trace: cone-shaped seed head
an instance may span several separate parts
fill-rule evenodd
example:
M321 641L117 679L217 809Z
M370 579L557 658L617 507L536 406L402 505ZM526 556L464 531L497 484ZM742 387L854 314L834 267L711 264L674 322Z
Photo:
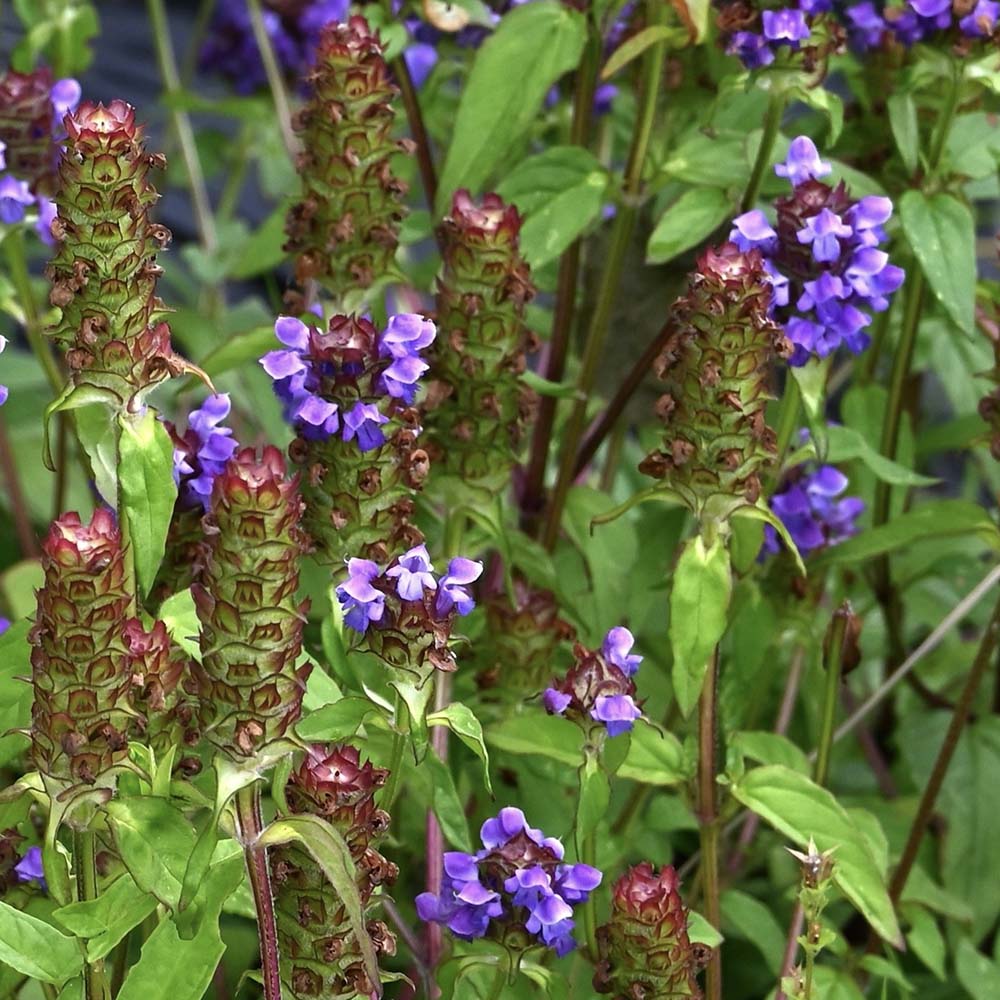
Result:
M342 1000L371 996L376 987L367 976L358 944L339 897L306 850L292 843L272 850L271 854L283 985L290 996ZM285 788L290 812L318 816L335 827L350 847L356 870L356 883L364 909L370 908L376 887L392 883L399 870L372 846L387 830L390 817L375 806L374 795L387 779L388 772L361 760L356 747L348 746L313 747ZM395 938L379 920L368 920L367 927L376 954L394 954Z
M671 1000L682 997L702 997L695 976L699 963L688 937L688 913L681 900L676 872L668 865L658 874L648 862L642 862L624 874L614 886L610 921L597 931L600 962L594 977L594 986L599 992L612 994L621 1000Z
M251 757L282 736L299 717L309 666L297 667L306 604L297 605L298 561L303 548L299 523L301 508L296 479L287 479L283 457L274 447L267 447L259 458L252 448L238 452L214 482L209 520L211 525L200 582L191 587L201 628L202 665L196 669L206 737L236 759Z
M760 495L760 471L775 457L775 434L764 422L771 365L777 356L787 356L791 349L781 330L767 315L771 294L760 251L741 252L735 244L729 242L716 250L706 249L689 281L687 293L674 304L675 329L656 365L657 374L668 383L668 391L659 400L655 409L665 427L663 447L648 455L639 468L677 491L697 516L724 519L738 506L755 503Z
M303 146L298 168L303 180L303 197L290 211L286 226L288 238L285 249L296 255L295 276L300 286L314 279L339 303L352 291L364 289L386 273L393 260L398 242L398 229L405 212L402 201L407 186L392 173L392 157L410 146L391 137L394 113L390 103L399 91L391 81L378 36L362 16L353 16L345 23L330 22L320 38L314 69L308 78L313 94L295 121Z
M438 336L434 348L426 420L432 458L465 480L498 491L509 482L510 470L516 460L525 425L533 413L536 395L517 378L525 369L531 338L523 322L525 304L535 292L518 246L521 219L515 207L488 193L478 206L463 189L455 194L451 212L440 228L444 262L437 293Z

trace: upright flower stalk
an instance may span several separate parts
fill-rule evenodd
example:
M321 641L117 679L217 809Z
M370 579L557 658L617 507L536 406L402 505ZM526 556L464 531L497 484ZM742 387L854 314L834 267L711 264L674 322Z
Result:
M391 271L404 211L402 200L407 186L392 173L392 157L411 150L410 141L391 138L394 116L392 103L399 91L391 81L379 38L362 16L353 15L345 23L329 22L320 37L313 70L307 77L313 93L294 123L304 145L298 167L303 180L303 196L288 213L286 249L295 256L295 279L302 288L314 280L341 306L349 295L357 296ZM296 295L290 305L302 305Z
M426 408L431 457L446 471L462 478L465 483L497 493L508 483L527 421L535 407L535 394L518 379L526 367L526 353L532 341L523 319L525 305L534 293L527 265L519 253L518 242L521 220L516 208L490 193L477 205L464 189L455 194L450 212L439 229L444 263L437 290L437 320L440 333L433 350Z
M371 981L342 900L312 856L300 844L294 843L271 849L282 985L286 996L298 1000L309 998L332 1000L376 995L380 984ZM385 783L388 772L362 761L356 747L346 746L311 746L301 766L293 772L285 791L290 814L317 816L335 828L349 848L362 907L366 911L375 903L377 890L394 882L399 869L380 854L375 846L389 828L389 815L375 805L375 793ZM395 938L382 921L370 920L364 925L376 955L395 954Z

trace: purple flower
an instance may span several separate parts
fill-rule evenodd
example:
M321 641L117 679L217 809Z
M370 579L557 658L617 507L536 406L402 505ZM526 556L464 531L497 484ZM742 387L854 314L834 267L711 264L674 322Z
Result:
M19 882L36 882L43 891L47 891L43 868L41 847L34 846L28 849L22 858L13 868Z
M813 257L818 262L832 262L839 259L841 252L840 240L848 238L854 234L850 226L844 223L840 216L824 207L817 215L805 220L806 224L797 234L798 241L803 244L811 243Z
M82 96L81 85L74 78L63 78L54 83L50 92L50 98L52 105L54 117L58 124L57 128L61 128L62 120L66 114L76 108Z
M936 17L946 11L950 11L952 0L909 0L910 5L921 17Z
M180 440L182 445L174 449L174 478L179 488L179 499L183 506L209 508L213 485L216 477L224 471L226 464L238 448L232 429L220 425L230 413L231 403L229 394L216 394L208 397L199 409L195 409L189 414L187 431Z
M435 605L435 609L438 615L446 615L454 607L457 613L462 616L469 614L475 607L475 603L468 589L469 585L479 578L483 571L483 563L461 557L454 557L449 563L446 574L441 578Z
M16 178L10 174L0 175L0 222L7 224L13 224L21 221L25 216L27 208L35 202L27 183Z
M888 25L871 0L865 2L854 4L846 9L847 27L851 46L856 50L863 52L880 45Z
M964 34L971 37L983 37L991 35L995 29L1000 15L1000 3L989 0L978 0L973 10L959 21L959 27Z
M793 140L789 147L789 151L785 162L777 164L774 169L777 176L788 178L795 188L808 180L828 175L832 170L832 166L821 159L813 141L808 136L799 136Z
M417 314L399 314L391 317L379 338L379 355L394 359L379 378L379 388L389 396L400 399L409 405L414 401L417 381L430 367L418 354L434 341L436 334L436 325Z
M404 50L403 55L405 62L414 86L420 89L426 81L438 60L437 50L434 46L426 43L417 42L407 46Z
M841 497L848 485L847 477L833 466L823 465L808 473L801 467L793 473L793 480L787 487L771 497L770 506L785 526L799 550L804 554L822 547L838 544L858 531L856 520L864 510L864 502L858 497ZM765 529L765 539L762 552L776 554L781 547L777 534L769 524Z
M640 655L629 653L635 642L634 636L628 629L622 626L616 626L609 630L602 645L602 653L607 661L618 667L628 676L634 675L643 659Z
M491 922L519 924L562 957L576 946L573 937L573 905L585 901L602 880L602 873L587 864L564 864L564 849L559 839L546 837L541 830L529 827L522 810L509 806L483 824L481 831L482 849L475 854L448 852L444 854L441 895L422 893L415 901L420 919L445 924L457 936L468 940L488 934Z
M762 15L762 20L765 38L772 41L797 43L809 37L810 31L802 11L794 8L787 8L779 10L765 10Z
M39 194L36 199L37 218L33 226L40 239L48 246L54 247L56 243L51 231L51 226L57 215L57 209L55 202Z
M562 692L549 686L543 694L543 704L546 710L549 714L562 715L568 707L572 699L571 695Z
M379 429L380 425L388 422L388 418L380 412L375 404L367 404L359 401L344 415L342 436L346 442L356 438L360 449L363 453L380 447L385 443L385 437Z
M605 724L609 736L614 737L632 729L634 720L641 717L642 713L630 695L599 695L596 699L590 714L592 718Z
M764 67L774 62L775 56L766 39L761 35L746 31L739 31L732 34L726 49L727 53L738 57L747 69L754 69Z
M777 239L777 234L771 225L763 211L756 209L747 212L737 217L733 222L734 227L729 236L730 240L737 243L740 249L745 252L755 248L767 249L773 246Z
M432 573L433 570L426 547L422 544L412 548L398 558L397 564L389 568L385 575L390 578L397 578L397 593L400 598L407 601L418 601L422 599L425 590L436 590L437 583Z
M348 580L337 587L335 592L344 612L344 623L359 633L365 633L370 622L380 622L384 613L385 595L372 585L372 581L380 576L381 572L377 564L370 560L354 558L348 560Z
M4 616L0 616L0 636L4 633L10 628L11 624L11 620Z

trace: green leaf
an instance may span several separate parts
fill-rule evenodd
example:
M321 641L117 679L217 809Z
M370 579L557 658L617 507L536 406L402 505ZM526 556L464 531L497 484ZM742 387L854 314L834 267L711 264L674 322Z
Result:
M553 382L528 369L519 375L520 381L540 395L545 396L568 399L578 397L578 392L574 382Z
M814 86L804 85L790 88L790 95L823 114L827 118L829 126L828 145L832 147L836 144L843 127L844 111L843 102L839 95L823 86Z
M995 524L982 507L964 500L936 500L924 503L912 510L900 514L887 524L869 530L844 542L825 550L814 558L818 566L860 562L928 539L976 535L993 550L1000 549L1000 535Z
M264 847L295 841L303 843L323 871L342 902L362 955L365 970L373 984L380 981L378 967L370 935L366 932L365 915L356 883L355 864L349 847L337 829L314 816L300 815L276 821L265 829L257 842L257 846Z
M724 940L723 935L709 923L707 919L698 912L691 910L688 915L688 926L689 940L693 943L700 943L712 948L718 947Z
M217 925L203 925L193 937L182 939L173 920L164 918L143 945L139 961L130 969L118 995L118 1000L201 1000L210 984L216 968L225 950Z
M117 799L108 803L106 809L114 829L122 860L138 886L172 908L178 906L185 871L196 841L195 827L166 799L134 796Z
M483 764L484 780L488 792L492 797L493 791L489 773L489 758L480 721L466 705L456 702L448 705L440 711L428 715L427 720L429 725L446 725L467 746L477 755Z
M166 626L171 639L175 643L187 654L200 662L201 658L199 639L200 624L197 615L191 591L187 589L177 594L172 595L164 601L157 613L158 617Z
M733 751L755 762L765 764L779 764L803 774L810 774L810 765L804 752L787 738L771 731L741 731L732 736L731 747Z
M671 150L671 154L661 168L663 173L677 180L698 186L712 186L722 188L743 187L749 177L751 169L747 154L747 136L745 132L724 131L714 132L710 135L696 129Z
M900 155L908 174L913 175L918 168L920 137L915 103L911 94L904 91L897 91L887 98L887 107L891 129Z
M296 725L296 731L301 738L306 740L341 741L353 737L368 717L381 714L379 708L365 698L352 697L343 699L312 711Z
M619 70L639 56L648 48L657 42L664 41L668 47L681 47L689 40L689 32L684 29L662 25L653 25L631 36L611 54L601 72L601 79L608 80Z
M252 236L243 243L241 253L238 259L229 270L229 277L239 280L250 278L271 270L281 264L287 255L283 248L285 240L285 223L287 211L287 205L279 205L260 226Z
M902 911L910 926L906 933L907 946L937 978L942 981L946 978L945 965L947 948L946 943L934 916L920 905L904 904Z
M667 262L689 249L699 245L721 225L733 216L733 202L722 189L714 187L695 187L687 190L667 208L658 221L648 241L646 255L647 263L654 264Z
M120 417L120 429L118 474L120 489L121 514L128 522L130 539L139 587L142 595L149 593L164 553L168 529L177 495L177 487L173 478L173 445L166 429L152 409L146 409L145 413L137 419L125 414Z
M118 476L117 467L118 433L113 418L113 411L103 404L93 404L78 408L70 419L75 419L78 438L88 458L98 492L108 505L116 508L118 500Z
M75 940L63 934L49 923L0 901L0 960L27 977L59 985L79 973L83 965L83 954Z
M555 259L601 215L608 183L608 173L590 152L579 147L556 146L522 161L508 174L496 189L506 201L514 203L525 218L520 231L519 245L521 252L532 268L538 268Z
M806 776L781 765L769 765L751 770L731 788L734 797L777 829L782 834L803 847L812 836L820 851L836 847L834 877L835 882L881 937L898 947L902 946L902 937L886 886L885 872L881 871L867 840L832 794Z
M719 537L706 549L702 536L698 535L685 545L675 571L670 598L670 617L669 634L673 654L672 677L675 697L682 715L687 717L697 702L701 691L709 658L725 631L732 584L728 551Z
M553 0L541 0L515 8L504 17L496 30L480 47L462 94L452 132L452 138L441 174L436 209L438 217L447 213L453 193L462 186L478 192L512 147L523 139L541 109L548 90L563 74L577 67L587 35L584 16Z
M959 942L956 954L956 971L959 981L973 1000L996 1000L1000 995L1000 966L979 951L966 937Z
M742 937L755 945L772 975L780 975L786 936L786 932L780 925L769 907L758 899L744 892L730 889L721 894L722 926L728 937Z
M602 818L606 815L610 799L610 784L607 776L596 753L588 751L578 772L579 782L579 793L574 834L578 855L585 856L584 842L595 833Z
M630 743L624 760L616 771L616 775L649 785L670 786L684 781L687 777L683 747L677 737L645 719L638 719L632 731Z
M899 203L904 231L934 294L955 324L970 335L975 332L974 322L976 279L975 226L972 214L968 207L952 195L944 192L929 196L915 188L905 192Z
M426 717L428 704L433 693L433 683L416 684L408 679L394 679L390 683L400 696L405 704L408 716L408 725L411 747L416 762L421 762L426 754L429 742L429 737ZM402 721L398 717L395 721L398 729Z
M463 804L458 794L449 768L437 755L432 748L422 763L429 771L432 789L432 807L446 839L457 849L470 853L473 849Z
M267 325L254 328L242 333L231 336L223 343L204 357L199 364L208 375L213 378L249 362L257 362L263 355L277 346L273 325Z
M25 748L26 739L24 735L8 731L30 727L31 722L31 711L33 692L31 684L17 678L30 676L30 647L27 637L33 622L26 620L13 623L0 638L0 766L5 765L19 755Z
M491 727L486 732L486 741L495 747L512 754L543 756L574 768L580 765L583 735L578 727L562 717L549 715L538 711L527 711L522 714L509 717L499 724Z
M828 462L838 463L856 459L861 461L880 479L892 485L917 487L933 485L941 481L935 478L924 476L879 454L857 430L841 425L830 425L827 429L829 443Z
M827 377L832 359L828 357L824 359L811 359L804 365L788 369L799 390L811 439L820 461L826 461L826 454L828 446L828 425L825 418Z
M800 553L795 542L783 521L775 515L761 498L755 505L745 505L734 510L732 516L736 518L751 518L763 522L772 526L794 558L798 571L804 577L808 575Z
M87 939L87 959L92 962L104 957L134 928L156 909L158 899L139 888L127 871L104 889L96 899L69 904L54 911L52 918L77 937Z

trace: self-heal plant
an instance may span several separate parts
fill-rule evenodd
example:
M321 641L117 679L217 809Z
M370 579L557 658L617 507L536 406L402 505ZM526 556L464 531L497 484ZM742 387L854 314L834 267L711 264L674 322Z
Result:
M288 452L302 472L302 489L305 502L305 525L322 560L339 565L345 557L363 556L384 559L420 538L418 530L410 524L415 493L427 476L429 465L426 452L418 446L419 422L414 403L420 378L428 367L422 355L435 338L434 324L415 313L392 316L381 332L367 319L334 315L325 332L292 317L279 317L274 330L284 349L270 351L260 363L274 381L274 389L297 435Z
M765 266L773 286L773 315L782 325L794 349L788 363L801 367L812 357L825 358L843 344L854 354L862 353L871 340L865 329L871 322L871 313L888 310L891 296L903 284L904 270L889 262L888 253L880 247L888 240L883 227L893 213L892 200L873 194L854 201L842 182L834 189L817 178L831 173L810 138L801 136L792 141L787 160L774 168L777 175L788 179L795 191L776 201L777 223L773 227L762 210L753 209L737 218L729 238L746 251L756 249L765 255Z
M456 936L471 940L489 935L517 954L537 944L552 948L560 957L575 948L573 910L601 884L602 873L588 864L565 864L562 842L528 826L523 811L509 806L482 825L480 836L483 847L474 854L447 851L444 855L444 877L440 895L426 893L416 898L420 919L442 923Z

